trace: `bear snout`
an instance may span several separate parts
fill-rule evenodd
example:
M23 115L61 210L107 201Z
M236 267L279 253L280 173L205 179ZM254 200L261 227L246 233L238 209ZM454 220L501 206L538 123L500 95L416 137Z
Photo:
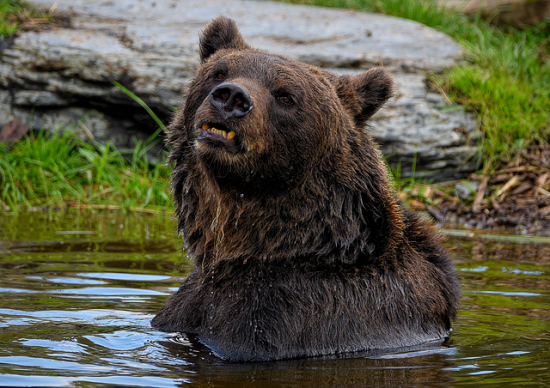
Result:
M253 109L252 101L247 91L242 87L229 83L223 83L214 88L210 94L209 99L212 106L221 114L224 119L235 118L241 118L247 115Z

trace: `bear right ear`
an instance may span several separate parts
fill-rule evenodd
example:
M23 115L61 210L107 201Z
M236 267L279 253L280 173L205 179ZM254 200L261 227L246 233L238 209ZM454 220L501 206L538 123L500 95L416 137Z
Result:
M223 16L219 16L211 21L202 32L200 39L200 55L201 63L203 63L213 54L217 51L223 49L234 49L241 50L251 48L244 41L238 29L236 24L233 20Z
M359 75L354 76L348 75L344 75L338 78L336 85L336 92L342 103L351 112L357 127L362 127L369 118L380 109L385 102L392 96L394 83L391 74L380 68L373 68Z

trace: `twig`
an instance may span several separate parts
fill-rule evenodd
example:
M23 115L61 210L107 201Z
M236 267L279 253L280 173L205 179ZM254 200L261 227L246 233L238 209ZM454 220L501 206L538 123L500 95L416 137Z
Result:
M504 235L495 235L480 233L476 233L472 231L461 230L443 229L443 232L448 235L460 237L479 238L493 240L497 240L510 242L529 243L529 242L536 243L543 243L550 244L550 237L530 236Z
M524 151L521 151L522 156L533 161L535 161L541 164L545 167L550 170L550 163L547 162L533 155L529 154Z
M476 194L472 208L473 213L474 212L478 212L481 208L481 204L485 196L485 192L488 184L489 178L487 175L482 181L479 186Z
M530 170L535 171L536 169L530 166L529 166L521 165L523 166L507 168L495 171L493 174L494 175L504 174L509 173L517 172L521 172Z
M154 214L161 214L165 212L162 210L149 209L140 207L124 207L116 205L87 204L67 203L68 207L84 209L105 210L113 210L111 211L120 210L127 210L132 212Z
M545 216L549 214L550 214L550 206L546 206L546 207L540 209L539 212L540 215Z
M450 180L452 181L438 182L433 186L442 187L449 186L458 184L459 183L463 182L463 180Z
M545 184L547 180L550 175L550 173L545 173L537 178L537 181L535 186L533 190L533 194L536 195L537 195L539 188L542 188Z
M517 175L515 175L496 193L496 197L500 197L508 191L513 187L517 185L519 182L520 181Z

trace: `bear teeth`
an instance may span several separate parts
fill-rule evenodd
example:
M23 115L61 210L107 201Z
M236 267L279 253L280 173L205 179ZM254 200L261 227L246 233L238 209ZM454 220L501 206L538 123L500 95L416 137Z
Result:
M223 136L225 138L229 140L235 138L236 134L234 131L227 132L222 130L219 130L213 127L211 129L209 125L205 123L205 124L202 125L202 129L205 130L216 133Z
M234 139L237 135L235 132L231 131L229 133L220 129L217 129L213 127L211 129L210 126L207 124L203 124L202 127L202 129L206 131L207 130L211 132L218 133L216 134L221 135L228 140Z
M226 138L227 136L227 132L222 130L219 130L215 128L211 128L210 131L214 132L223 136Z

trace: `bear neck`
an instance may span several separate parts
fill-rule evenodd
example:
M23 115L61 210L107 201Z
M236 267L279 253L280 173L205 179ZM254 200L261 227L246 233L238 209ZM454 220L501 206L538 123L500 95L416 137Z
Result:
M192 157L174 170L173 178L179 231L183 233L187 252L195 259L198 268L214 269L220 262L233 261L244 263L250 260L259 260L265 262L286 262L295 265L322 265L352 267L375 265L379 268L390 268L397 265L395 253L403 237L402 210L392 194L387 181L386 170L376 155L365 155L360 152L352 161L342 155L332 158L318 167L300 184L281 194L272 195L264 192L254 196L252 189L246 193L233 187L221 185L199 161ZM344 164L355 168L342 169ZM346 175L334 171L349 171Z

